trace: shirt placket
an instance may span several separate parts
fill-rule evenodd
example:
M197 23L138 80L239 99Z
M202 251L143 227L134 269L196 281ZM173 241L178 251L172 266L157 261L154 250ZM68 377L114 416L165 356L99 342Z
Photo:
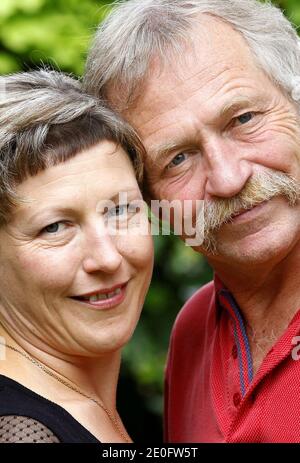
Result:
M250 347L243 318L235 301L231 294L225 290L221 290L218 294L219 303L225 311L224 316L227 321L225 330L227 331L227 343L219 347L225 351L224 360L224 369L225 375L224 382L226 389L225 393L227 400L227 409L231 418L235 417L253 379L253 367Z

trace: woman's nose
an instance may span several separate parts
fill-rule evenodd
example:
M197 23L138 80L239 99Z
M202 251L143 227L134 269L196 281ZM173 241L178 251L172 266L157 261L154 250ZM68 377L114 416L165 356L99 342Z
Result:
M230 151L225 146L221 144L217 146L215 145L211 151L208 164L208 171L206 187L206 196L214 197L227 198L233 197L241 192L252 175L252 165L248 160L242 159L239 153Z
M121 265L123 257L117 246L115 237L110 236L105 227L101 227L101 230L99 229L89 233L89 235L86 239L83 263L84 270L88 273L98 272L111 273L116 272Z

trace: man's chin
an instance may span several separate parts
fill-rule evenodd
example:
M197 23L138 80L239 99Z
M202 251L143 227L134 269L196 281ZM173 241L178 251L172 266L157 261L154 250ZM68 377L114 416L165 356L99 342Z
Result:
M265 230L262 230L256 233L236 239L218 239L216 242L216 246L214 252L207 251L206 249L195 249L199 252L206 256L210 263L222 261L225 265L231 266L252 267L258 266L272 262L280 261L282 259L289 253L291 244L287 240L281 239L280 240L274 229L273 233L269 233Z

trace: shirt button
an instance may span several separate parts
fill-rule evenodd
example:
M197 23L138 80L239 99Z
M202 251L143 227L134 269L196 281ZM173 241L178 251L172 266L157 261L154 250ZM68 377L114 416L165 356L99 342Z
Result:
M240 393L235 393L233 396L233 402L235 407L238 407L239 406L241 401L241 397Z
M237 359L238 355L238 353L237 346L235 345L233 345L232 351L232 355L233 359Z

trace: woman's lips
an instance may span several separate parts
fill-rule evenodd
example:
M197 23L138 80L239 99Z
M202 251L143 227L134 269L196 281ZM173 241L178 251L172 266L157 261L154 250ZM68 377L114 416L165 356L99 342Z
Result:
M72 299L82 304L92 307L100 309L108 309L113 308L121 304L124 300L126 296L127 283L119 287L113 291L108 292L107 294L101 293L95 294L89 298L79 297L72 297Z

